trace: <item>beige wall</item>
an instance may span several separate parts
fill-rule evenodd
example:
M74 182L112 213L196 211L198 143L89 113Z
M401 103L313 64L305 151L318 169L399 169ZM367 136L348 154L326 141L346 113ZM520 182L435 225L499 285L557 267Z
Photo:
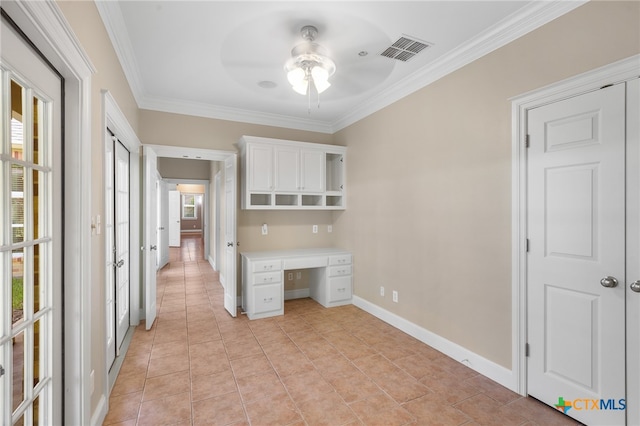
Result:
M511 115L509 98L640 52L639 2L591 2L564 16L336 134L335 143L348 146L348 210L335 214L335 232L339 245L353 250L355 294L497 363L510 369L511 360ZM399 303L393 303L389 297L392 289L399 291ZM387 297L379 296L379 285L385 285Z
M159 157L157 166L159 174L165 179L182 179L205 180L209 180L210 168L210 161L205 160Z
M57 3L65 16L97 71L92 77L90 93L91 97L91 147L92 169L91 184L92 191L91 216L101 215L104 219L104 209L103 168L104 156L102 118L104 113L101 103L101 89L109 90L128 120L134 131L138 131L138 108L94 3L93 2L59 1ZM91 286L91 338L90 347L95 348L90 355L91 369L95 371L95 390L91 398L91 413L95 410L100 400L104 386L105 364L105 289L104 285L105 269L104 234L92 236L91 245L91 282L86 284Z

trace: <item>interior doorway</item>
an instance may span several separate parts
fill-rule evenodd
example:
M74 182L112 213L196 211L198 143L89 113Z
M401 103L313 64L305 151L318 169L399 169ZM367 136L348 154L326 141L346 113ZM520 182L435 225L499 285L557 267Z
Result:
M216 264L216 269L220 274L220 281L224 288L226 301L225 306L232 316L237 316L237 292L236 271L238 259L237 254L236 226L237 206L235 201L237 197L237 151L222 151L159 145L144 145L144 150L156 157L161 157L173 159L194 159L208 161L211 165L208 170L207 175L208 179L203 180L205 187L203 216L205 221L203 225L204 243L204 255L207 261L213 266L214 262L211 254L210 243L213 233L209 225L211 215L209 206L210 192L210 181L214 180L214 168L222 172L224 177L221 181L225 195L221 201L225 205L218 210L221 216L220 222L225 234L223 247L214 247L215 253L219 252L222 264ZM153 278L146 275L146 280L154 288L146 288L144 297L146 302L155 298L155 269ZM145 212L154 212L153 222L156 222L155 213L157 202L155 197L148 197L155 202L145 201ZM144 185L144 190L149 194L155 191L155 182L152 189L151 180L147 179ZM153 168L154 173L158 170L157 161L146 161L147 168ZM153 232L155 241L156 228L154 227ZM145 256L150 256L149 252L145 251ZM179 178L177 183L184 183ZM144 245L152 245L149 241ZM151 235L151 229L146 234ZM171 183L171 179L166 180Z

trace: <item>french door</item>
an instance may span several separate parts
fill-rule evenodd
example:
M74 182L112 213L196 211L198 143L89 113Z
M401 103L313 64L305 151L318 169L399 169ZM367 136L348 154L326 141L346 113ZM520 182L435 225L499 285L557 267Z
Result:
M1 29L0 64L1 103L0 108L0 130L2 137L0 148L0 278L2 283L0 301L0 422L4 425L19 424L61 424L62 399L62 248L62 180L61 153L62 81L24 41L3 18Z
M111 136L107 152L105 180L106 196L105 215L105 235L107 251L106 278L107 344L107 365L111 367L119 351L130 324L130 304L129 300L130 286L130 153L115 136Z

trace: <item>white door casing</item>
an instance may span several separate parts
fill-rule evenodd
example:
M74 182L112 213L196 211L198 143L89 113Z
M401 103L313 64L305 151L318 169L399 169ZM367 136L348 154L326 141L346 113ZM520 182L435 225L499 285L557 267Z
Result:
M610 276L625 283L625 156L625 85L619 84L610 87L534 109L528 114L528 132L530 139L528 177L528 221L530 248L528 260L528 339L530 351L528 366L528 393L550 405L564 405L563 401L574 401L575 407L565 409L566 414L589 424L624 424L625 410L598 410L580 406L578 400L613 399L618 406L625 398L625 342L624 285L610 288L602 286L600 280Z
M145 283L144 287L145 303L145 326L147 330L151 329L155 320L157 311L156 290L157 256L156 257L157 243L157 216L156 212L157 204L157 156L153 149L147 146L143 146L144 182L144 245L143 249L144 257L144 271Z
M225 170L224 174L225 184L225 237L224 300L224 304L225 308L233 317L237 317L237 286L236 279L237 271L236 267L237 261L236 220L236 211L237 189L236 181L237 157L235 154L225 159Z
M170 247L180 247L181 243L181 195L180 191L174 190L170 190L168 196L168 212L169 232L168 243Z
M62 139L61 134L62 84L60 79L3 19L1 27L0 83L2 87L2 102L0 106L3 134L0 150L0 205L2 209L0 235L0 282L11 283L15 277L22 282L23 292L22 318L14 322L12 316L12 286L3 285L0 295L0 364L6 369L0 379L0 424L11 424L19 420L25 423L57 424L62 422L62 364L63 360L62 335L62 288L58 284L62 282ZM25 355L22 368L15 364L14 351L21 344ZM20 107L14 113L11 92L19 89ZM15 200L21 200L22 215L15 208ZM15 373L18 380L12 385ZM13 388L19 382L22 388Z

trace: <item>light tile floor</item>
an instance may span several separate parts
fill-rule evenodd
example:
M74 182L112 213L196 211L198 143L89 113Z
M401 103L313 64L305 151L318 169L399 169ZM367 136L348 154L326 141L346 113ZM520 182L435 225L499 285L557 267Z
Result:
M572 425L576 423L556 410L529 398L523 398L354 306L326 309L311 299L299 299L285 302L285 316L252 321L243 316L232 318L223 308L223 291L216 273L202 257L201 239L184 239L182 249L172 249L170 264L158 274L158 317L150 332L142 325L137 328L110 398L110 408L104 425L198 425L203 424L242 425Z

